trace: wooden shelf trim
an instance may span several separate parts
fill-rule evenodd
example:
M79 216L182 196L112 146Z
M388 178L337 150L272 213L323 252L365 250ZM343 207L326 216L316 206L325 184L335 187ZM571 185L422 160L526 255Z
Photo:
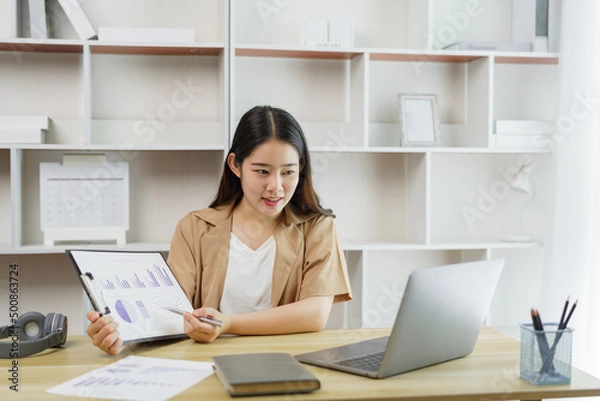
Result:
M84 47L89 46L91 52L97 54L128 54L137 55L141 54L154 55L180 55L219 56L223 54L225 49L225 45L217 43L173 44L118 43L91 41L63 40L52 39L44 40L20 39L7 40L0 41L0 51L27 52L70 53L83 53Z

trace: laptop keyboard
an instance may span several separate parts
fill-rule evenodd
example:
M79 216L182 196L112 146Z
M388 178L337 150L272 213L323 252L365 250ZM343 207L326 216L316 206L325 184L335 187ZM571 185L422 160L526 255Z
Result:
M342 360L336 362L336 364L343 366L365 371L377 372L378 371L384 356L384 351L350 358Z

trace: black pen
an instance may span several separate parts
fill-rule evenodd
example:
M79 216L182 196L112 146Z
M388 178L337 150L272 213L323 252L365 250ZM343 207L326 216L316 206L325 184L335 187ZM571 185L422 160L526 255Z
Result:
M199 321L213 325L213 326L222 327L223 323L219 320L209 316L202 316L197 318ZM183 316L186 311L170 306L161 306L165 309L169 311L180 315ZM192 312L188 312L186 313L190 313Z

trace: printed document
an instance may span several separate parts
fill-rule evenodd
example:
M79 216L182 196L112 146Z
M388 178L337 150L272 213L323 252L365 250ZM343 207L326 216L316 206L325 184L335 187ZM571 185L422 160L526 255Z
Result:
M129 356L114 363L90 372L46 390L48 393L81 397L89 397L120 400L149 401L167 400L209 376L213 373L212 363L133 356Z
M95 309L104 314L110 314L119 324L119 330L122 340L127 343L184 336L183 318L163 308L174 307L189 312L193 311L193 307L175 278L160 252L95 251L81 250L69 250L67 252Z

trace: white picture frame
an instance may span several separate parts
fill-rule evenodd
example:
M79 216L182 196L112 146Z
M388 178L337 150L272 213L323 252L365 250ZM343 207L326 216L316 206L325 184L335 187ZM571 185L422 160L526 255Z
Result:
M437 94L408 94L400 93L398 96L399 118L401 133L401 146L440 146L440 126Z

